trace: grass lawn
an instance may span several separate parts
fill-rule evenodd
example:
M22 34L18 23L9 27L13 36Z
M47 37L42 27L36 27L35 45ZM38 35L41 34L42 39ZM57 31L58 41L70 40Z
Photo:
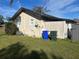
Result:
M7 35L5 34L3 28L0 28L0 59L79 59L79 42L72 42L68 40L62 40L52 41L50 40L46 41L42 39L27 37L28 36L23 36L13 35L15 36Z

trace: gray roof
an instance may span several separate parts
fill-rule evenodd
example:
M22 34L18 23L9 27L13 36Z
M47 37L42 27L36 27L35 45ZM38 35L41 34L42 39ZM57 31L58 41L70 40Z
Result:
M49 21L64 21L74 23L76 22L73 20L68 19L60 18L53 16L45 14L43 15L36 13L31 10L21 7L13 16L10 20L14 20L22 13L20 12L25 12L25 13L30 15L31 16L36 18L40 20Z

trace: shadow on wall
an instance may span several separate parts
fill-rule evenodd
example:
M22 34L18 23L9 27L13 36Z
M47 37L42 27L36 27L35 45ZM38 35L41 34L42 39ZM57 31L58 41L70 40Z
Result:
M32 51L30 54L28 51L28 49L25 49L23 44L22 46L22 44L18 42L18 43L11 45L6 48L1 49L0 52L0 59L49 59L45 52L42 50L40 52L36 51ZM61 59L63 58L59 58L54 55L52 55L52 59Z

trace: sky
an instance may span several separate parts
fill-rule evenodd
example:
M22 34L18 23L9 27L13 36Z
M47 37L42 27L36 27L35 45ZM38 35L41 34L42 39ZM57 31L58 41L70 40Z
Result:
M46 2L48 3L44 6L47 7L48 11L49 10L51 11L47 12L47 14L61 18L73 19L78 18L79 18L79 0L50 0ZM23 0L17 1L19 0L14 0L14 2L12 6L10 6L9 1L10 0L0 0L0 14L4 16L5 17L12 17L16 12L16 10L17 12L20 7L24 7L28 9L32 9L33 7L38 6L44 4L44 1L42 0Z

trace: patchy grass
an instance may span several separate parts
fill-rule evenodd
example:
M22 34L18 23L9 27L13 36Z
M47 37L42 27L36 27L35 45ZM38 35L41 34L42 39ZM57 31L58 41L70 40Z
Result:
M72 42L67 40L63 40L51 41L50 40L46 41L42 39L27 37L28 36L23 36L19 35L21 36L16 35L12 36L13 35L6 35L3 29L4 28L0 28L0 59L79 59L79 43L78 42L76 43L77 42Z

